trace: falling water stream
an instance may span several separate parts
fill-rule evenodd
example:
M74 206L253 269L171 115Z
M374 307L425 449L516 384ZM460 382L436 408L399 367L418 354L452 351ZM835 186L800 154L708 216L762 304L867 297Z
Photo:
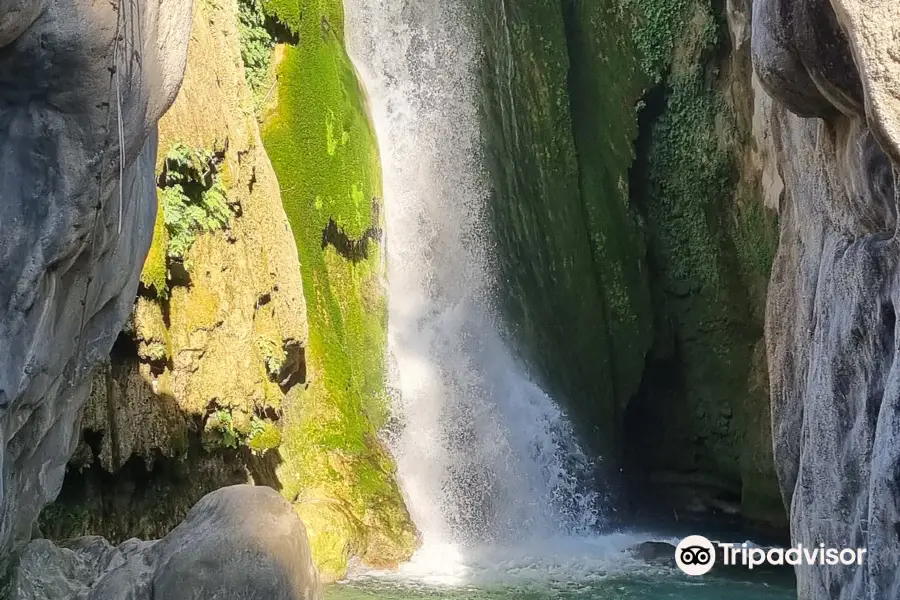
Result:
M535 384L504 339L502 322L493 305L494 273L490 237L484 218L488 187L484 170L477 94L479 46L466 0L345 0L347 46L366 91L382 158L387 234L387 273L389 284L389 343L392 360L395 418L389 440L410 511L423 537L423 548L397 573L358 573L350 583L330 591L332 597L414 598L419 596L457 598L561 597L587 589L587 598L682 598L678 595L655 595L657 578L679 579L666 569L649 569L626 557L622 550L648 536L621 534L601 535L603 496L592 484L593 466L575 442L569 425L554 401ZM781 598L761 594L742 596L739 589L730 598Z

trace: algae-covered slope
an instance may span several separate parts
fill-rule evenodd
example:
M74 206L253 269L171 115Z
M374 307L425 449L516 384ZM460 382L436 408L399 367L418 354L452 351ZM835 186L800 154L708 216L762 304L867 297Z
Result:
M760 182L749 134L753 108L746 48L738 47L731 56L724 16L707 1L601 0L595 2L530 0L519 4L480 2L486 50L484 68L484 115L494 192L491 217L506 282L505 301L512 330L549 390L568 407L588 440L612 462L624 458L628 477L684 483L694 494L697 481L712 481L711 491L700 490L701 502L741 502L748 517L783 520L774 481L761 344L765 284L774 245L774 226L756 191Z
M375 136L366 116L364 97L343 46L343 14L340 0L312 2L281 0L266 3L264 8L300 42L278 46L277 85L273 107L266 107L263 138L281 185L285 210L292 225L302 264L310 328L307 358L312 385L285 414L284 463L279 471L285 494L297 501L300 513L310 527L310 538L316 560L326 579L343 574L349 554L356 554L371 566L392 566L410 556L418 541L395 480L394 466L376 437L388 414L385 384L387 312L382 279L383 266L381 176Z
M590 37L579 32L592 24L577 12L589 9L573 6L569 20L583 69L570 75L580 79L576 97L569 94L570 55L562 3L534 0L517 4L481 2L486 43L484 78L484 110L494 197L489 207L505 282L505 304L524 353L536 363L555 394L585 417L578 420L594 447L609 455L615 454L618 413L637 386L649 338L649 298L641 270L642 244L627 205L627 169L630 162L630 82L620 98L614 93L599 94L596 85L605 79L606 72L594 72ZM585 120L574 126L570 102ZM603 131L605 123L621 124L625 131Z

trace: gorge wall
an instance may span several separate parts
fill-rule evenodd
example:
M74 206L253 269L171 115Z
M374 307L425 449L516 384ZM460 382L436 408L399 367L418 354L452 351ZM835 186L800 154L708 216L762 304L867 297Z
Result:
M484 114L494 195L491 218L504 281L499 300L508 311L511 333L552 394L567 406L582 435L605 460L604 481L615 484L623 467L629 496L667 498L664 512L719 509L778 526L785 521L771 454L764 347L762 337L766 284L777 235L773 206L763 205L764 162L753 141L754 91L750 83L749 3L623 1L484 3Z
M754 0L753 59L761 84L776 101L764 114L784 187L780 202L780 245L773 267L766 321L768 355L771 377L775 456L781 489L790 512L792 538L806 546L819 544L869 548L865 568L799 569L798 574L799 598L891 598L900 592L895 566L900 549L897 533L897 405L898 383L896 318L897 292L897 212L900 166L900 7L894 2L787 2Z
M190 2L171 0L144 3L140 12L131 4L27 1L4 2L0 9L0 140L4 159L0 165L0 303L0 399L2 435L2 471L0 475L0 568L5 568L13 552L32 537L32 525L42 505L58 495L67 460L77 444L81 410L90 390L90 369L107 354L132 307L143 258L151 241L155 211L153 163L156 150L156 123L174 99L183 74L190 19Z
M387 420L381 181L376 146L359 86L344 50L341 2L326 3L311 13L303 2L196 3L184 90L162 122L157 181L161 210L132 318L106 364L97 373L78 448L60 501L45 510L42 531L54 539L99 532L114 540L162 537L203 494L223 485L251 480L281 490L307 522L315 557L326 579L340 576L354 553L372 564L393 565L410 554L417 540L377 433ZM771 453L762 326L765 286L775 242L775 216L763 203L766 161L751 139L757 126L749 60L750 6L741 2L574 1L474 4L484 42L482 89L488 170L493 186L488 233L502 268L497 301L506 312L510 336L604 461L600 474L611 497L623 483L627 498L666 498L661 513L719 510L777 526L785 520Z
M788 514L795 543L869 547L866 570L799 571L800 598L896 598L897 508L896 231L900 165L900 11L893 2L845 0L527 0L516 3L472 0L483 43L482 90L485 154L492 191L487 235L501 267L497 297L513 339L547 391L560 400L597 456L611 497L621 483L631 497L664 498L664 509L737 512L748 520L779 526ZM0 564L30 539L39 508L58 495L71 456L62 496L41 515L41 531L54 539L99 532L113 539L166 536L206 492L246 480L274 488L289 502L272 504L273 512L299 514L307 522L312 553L326 580L342 576L352 555L374 566L392 567L409 557L419 542L379 435L388 421L381 172L364 96L343 46L343 10L339 0L206 2L159 1L145 10L34 0L0 6L0 144L11 159L0 162L0 345L0 419L3 435Z

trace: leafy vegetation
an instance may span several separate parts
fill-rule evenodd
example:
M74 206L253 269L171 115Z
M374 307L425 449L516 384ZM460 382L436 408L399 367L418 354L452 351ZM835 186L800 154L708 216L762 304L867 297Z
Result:
M267 83L275 43L270 33L266 27L266 18L263 8L262 0L238 0L238 14L241 54L244 64L246 80L252 91L257 92Z
M667 70L674 54L675 46L685 29L689 9L695 5L694 0L621 0L620 10L632 20L632 40L640 60L642 70L653 84L659 83Z
M207 417L205 430L219 435L219 443L226 448L237 449L244 447L249 448L254 454L261 455L280 446L282 440L280 428L272 422L254 415L249 416L241 411L235 411L230 408L219 408Z
M247 445L254 454L261 455L280 446L282 441L282 437L280 429L272 422L254 416L251 422L251 430L247 440Z
M179 142L166 155L161 181L161 201L165 223L169 236L167 257L183 260L199 233L225 228L229 223L234 211L227 198L227 191L220 180L214 155L209 151L189 148Z
M141 282L161 299L167 298L170 292L168 280L172 260L184 260L199 233L222 229L228 226L234 213L234 207L228 200L226 187L219 170L219 160L213 152L200 149L192 149L181 143L176 143L166 155L158 182L157 194L158 206L153 238L141 275Z

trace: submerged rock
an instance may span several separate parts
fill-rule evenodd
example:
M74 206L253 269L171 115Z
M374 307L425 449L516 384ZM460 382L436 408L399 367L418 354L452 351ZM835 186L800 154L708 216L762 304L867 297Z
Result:
M259 486L231 486L206 495L189 513L187 519L167 536L156 542L128 541L115 548L99 537L78 538L59 548L47 540L35 540L26 547L12 581L11 600L110 600L124 598L135 600L170 600L204 598L243 600L250 598L264 598L268 600L317 600L322 598L322 586L311 558L305 527L288 502L272 489Z
M675 546L667 542L647 541L636 545L625 551L634 558L643 561L654 564L660 564L668 566L675 566Z

